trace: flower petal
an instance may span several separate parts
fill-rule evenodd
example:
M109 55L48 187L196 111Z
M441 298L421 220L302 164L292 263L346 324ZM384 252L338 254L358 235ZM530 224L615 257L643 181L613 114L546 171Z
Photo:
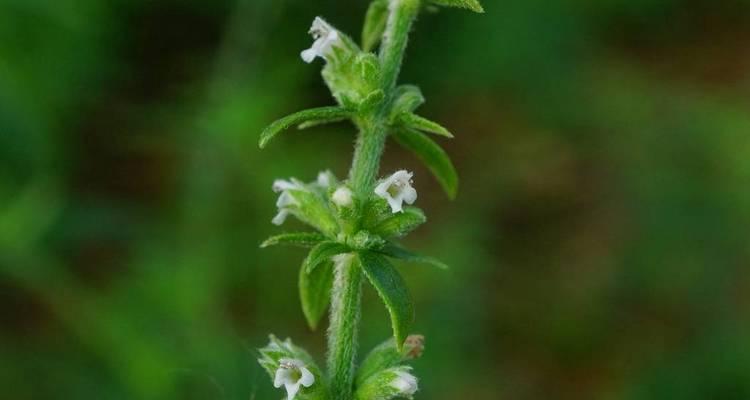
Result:
M299 381L303 386L308 387L312 386L315 381L315 377L314 376L307 368L303 367L300 368L301 376L301 377Z
M283 224L289 214L289 210L281 209L283 210L279 210L275 217L273 218L271 222L275 225L279 226Z
M285 385L286 391L287 389L288 400L293 400L300 388L300 382L298 381L295 383L286 383Z
M291 380L291 374L289 370L285 368L281 367L279 367L276 371L274 379L274 387L279 388L287 382Z
M416 201L417 197L417 192L414 188L409 186L409 187L404 188L402 197L404 201L405 201L409 204L413 204Z

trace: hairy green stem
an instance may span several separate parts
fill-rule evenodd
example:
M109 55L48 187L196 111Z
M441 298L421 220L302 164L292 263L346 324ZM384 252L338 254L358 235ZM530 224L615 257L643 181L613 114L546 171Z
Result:
M389 16L381 47L380 58L382 70L382 80L381 87L387 99L382 106L357 119L359 134L355 147L355 152L349 175L350 185L359 199L367 199L375 183L387 135L387 116L406 46L409 32L419 10L420 0L391 0L389 6ZM333 400L351 400L354 377L358 327L360 314L363 274L357 258L353 257L351 261L337 263L332 294L329 331L328 336L328 368ZM362 214L361 207L358 214Z
M374 183L378 173L381 156L384 150L386 135L386 127L375 115L366 122L359 124L360 132L356 143L354 156L350 173L350 180L352 187L359 198L366 198Z
M389 16L383 38L380 56L382 68L382 88L386 94L390 94L396 84L407 44L409 32L418 13L420 5L420 0L391 0L389 6Z
M356 355L358 327L360 317L361 297L363 275L357 259L353 254L350 260L336 263L333 289L328 337L328 370L330 375L331 391L334 400L351 400L351 396L354 376L354 364Z
M389 15L381 46L380 61L382 70L381 81L381 87L388 100L379 108L365 118L360 119L357 124L360 131L355 148L355 152L350 174L350 182L356 194L361 198L366 198L374 183L377 176L381 156L383 152L387 133L387 123L386 119L392 98L392 93L395 87L406 47L410 30L419 10L421 0L391 0L389 4Z

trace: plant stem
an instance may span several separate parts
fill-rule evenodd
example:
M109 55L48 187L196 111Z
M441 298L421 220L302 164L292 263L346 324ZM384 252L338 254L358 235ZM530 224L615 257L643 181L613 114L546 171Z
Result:
M386 119L392 98L392 93L395 87L406 47L410 30L419 10L420 0L391 0L389 6L389 15L381 46L380 57L382 71L381 80L381 87L387 99L381 107L360 119L357 124L360 131L355 148L355 152L350 174L351 185L360 198L366 198L376 178L387 134L387 123Z
M350 179L352 187L359 198L366 199L368 194L374 183L378 172L380 161L384 148L387 130L379 115L371 115L367 120L359 123L360 132L355 147L355 151L350 174Z
M334 400L350 400L354 376L354 363L356 354L358 327L360 317L361 297L363 274L356 258L353 254L349 261L336 263L334 272L335 276L334 280L328 337L328 370L330 375L331 391Z
M380 58L382 70L382 89L387 99L381 107L357 118L359 133L349 177L352 188L359 199L367 200L376 180L387 134L387 117L407 42L409 32L419 10L420 0L391 0L389 6L389 16L381 47ZM358 327L360 315L363 274L357 258L353 256L349 262L336 263L331 303L330 322L328 334L328 368L333 400L351 400L355 370L354 365L356 355ZM365 202L360 202L358 213L362 216L362 207Z
M380 57L382 68L382 88L386 94L390 94L395 86L397 81L408 39L409 32L418 13L420 5L420 0L391 0L389 6L389 15L382 42Z

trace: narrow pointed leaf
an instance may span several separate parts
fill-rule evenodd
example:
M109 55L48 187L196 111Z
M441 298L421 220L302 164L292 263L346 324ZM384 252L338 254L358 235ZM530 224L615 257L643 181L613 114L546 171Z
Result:
M409 293L402 278L391 263L387 259L381 255L369 252L360 252L359 256L364 273L370 282L375 288L385 305L390 315L394 336L398 349L401 350L414 317L413 304Z
M443 149L423 133L414 130L402 129L394 133L395 140L403 147L415 153L420 160L426 165L441 185L444 190L451 199L455 198L458 188L458 178L457 173L450 159Z
M348 247L339 243L327 241L319 243L314 247L311 250L303 263L303 268L308 275L313 272L315 268L325 262L329 261L332 256L350 251Z
M394 243L389 243L377 252L379 252L390 257L410 262L425 264L445 270L450 268L444 263L434 258L417 254Z
M265 240L260 246L263 248L278 245L288 245L308 248L312 247L326 239L322 234L311 232L306 232L304 233L286 233L273 236Z
M467 9L479 13L484 13L484 9L478 0L430 0L431 3L442 6L450 7L454 7Z
M312 330L316 329L320 320L325 313L330 302L330 296L333 280L333 263L330 261L325 261L308 274L304 266L300 269L299 280L299 288L302 310L308 324Z
M375 0L370 5L367 11L363 28L362 37L362 48L364 52L371 52L380 41L386 26L388 14L388 2L385 0Z
M338 117L326 119L312 120L306 121L298 125L296 129L302 130L309 129L314 127L341 122L347 120L348 116Z
M425 103L425 99L421 91L417 86L411 85L402 85L395 88L394 99L393 112L392 116L397 116L406 113L411 113L417 109L420 106Z
M437 123L413 113L402 113L398 118L399 123L409 128L430 133L449 138L454 138L453 134L449 132L446 128Z
M261 133L261 137L259 143L260 148L264 148L270 140L274 138L279 133L293 126L312 121L329 121L333 119L339 119L348 117L351 113L344 108L332 106L330 107L323 107L305 110L293 114L280 119L274 122L270 125Z
M403 236L417 228L420 225L426 222L426 217L421 209L414 207L404 207L403 212L399 213L391 214L371 228L372 233L388 238Z

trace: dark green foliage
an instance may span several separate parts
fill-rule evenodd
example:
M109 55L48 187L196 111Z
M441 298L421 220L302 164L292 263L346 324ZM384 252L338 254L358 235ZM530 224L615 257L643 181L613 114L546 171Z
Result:
M307 257L303 263L303 268L307 273L311 273L316 267L322 263L330 260L333 256L350 251L349 247L336 242L321 242L311 249Z
M388 4L388 0L376 0L371 2L366 15L362 33L362 48L364 52L371 52L380 41L385 28L388 14L387 12Z
M402 347L414 318L414 313L412 300L403 280L398 272L388 260L382 256L368 252L360 252L359 257L363 270L367 278L376 290L383 301L391 317L391 323L396 344L399 349Z
M370 227L373 233L387 238L400 237L407 234L426 222L426 218L423 211L416 207L410 207L406 206L401 213L384 213L382 218Z
M393 258L409 262L431 265L440 269L448 269L448 266L442 262L434 258L417 254L410 251L394 243L389 243L382 248L378 252Z
M305 266L300 268L299 279L299 290L302 309L305 317L311 329L316 330L320 319L324 316L330 302L330 297L333 280L333 263L329 260L323 262L318 267L309 272Z
M265 240L261 245L261 247L266 247L280 245L288 245L309 248L314 246L327 238L323 235L315 232L307 232L305 233L287 233L273 236Z

